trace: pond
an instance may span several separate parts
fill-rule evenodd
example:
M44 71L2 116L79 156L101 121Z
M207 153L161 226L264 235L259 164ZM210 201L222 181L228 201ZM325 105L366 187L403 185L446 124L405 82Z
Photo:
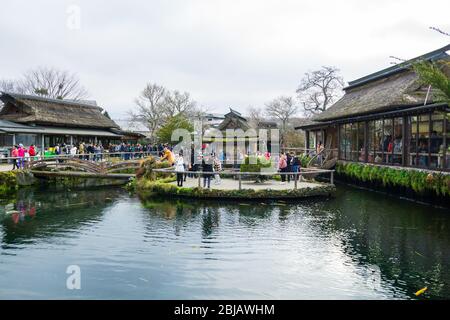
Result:
M381 194L340 185L334 199L318 199L296 202L256 202L194 201L170 199L152 199L143 201L119 188L111 189L60 192L31 190L21 190L14 199L5 199L0 202L0 299L48 299L52 298L87 299L416 299L414 292L426 286L428 290L418 299L450 299L450 214L447 210L419 204ZM66 269L74 265L79 267L81 290L68 290Z

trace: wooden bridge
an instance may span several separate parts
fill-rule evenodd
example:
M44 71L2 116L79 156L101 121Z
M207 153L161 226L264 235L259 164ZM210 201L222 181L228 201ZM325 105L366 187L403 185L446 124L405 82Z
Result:
M123 160L119 160L118 162L106 161L96 161L81 159L77 156L58 156L56 157L46 158L31 160L26 162L25 168L31 171L36 176L68 176L75 177L98 178L109 179L113 178L120 179L128 179L135 176L135 172L140 166L143 159Z

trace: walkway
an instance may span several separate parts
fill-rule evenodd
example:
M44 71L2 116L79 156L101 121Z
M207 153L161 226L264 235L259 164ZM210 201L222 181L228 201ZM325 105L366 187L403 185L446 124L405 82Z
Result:
M252 181L242 181L242 189L265 190L290 190L294 189L294 180L289 183L281 184L281 182L273 180L269 180L263 183L255 183ZM214 179L211 179L211 189L224 190L237 190L239 187L239 181L227 178L221 180L221 185L216 185ZM314 188L320 188L324 186L320 183L312 182L306 182L302 181L297 183L297 189ZM198 187L198 178L187 178L186 182L183 183L183 187L193 188ZM203 188L203 179L201 179L201 185ZM172 184L176 185L176 182L172 182Z

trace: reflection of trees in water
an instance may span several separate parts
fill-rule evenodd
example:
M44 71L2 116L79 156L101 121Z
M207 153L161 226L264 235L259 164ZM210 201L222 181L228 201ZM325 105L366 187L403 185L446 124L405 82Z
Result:
M275 207L266 204L262 205L258 203L244 203L222 202L210 200L192 200L186 199L168 200L165 198L151 198L143 201L143 206L149 210L149 214L163 220L171 220L176 235L180 235L182 229L186 227L189 223L195 221L200 215L202 226L202 237L209 238L220 225L222 215L221 212L225 210L225 219L231 219L225 222L230 223L236 223L242 226L252 228L266 222L274 214ZM148 228L155 228L160 221L147 220ZM283 214L287 214L289 207L283 207ZM235 216L237 220L231 220Z
M2 218L1 222L3 230L2 244L9 244L20 243L27 240L37 238L47 238L76 230L86 223L99 221L105 209L112 201L125 192L120 189L109 189L78 191L42 192L32 189L23 189L18 192L14 201L3 207L3 211L9 211Z
M346 189L332 201L322 205L323 213L332 212L320 227L328 231L332 230L339 235L345 252L355 261L359 264L377 265L385 279L405 289L408 295L427 285L429 289L425 296L440 298L450 297L450 218L444 210L436 209L418 204L365 191Z

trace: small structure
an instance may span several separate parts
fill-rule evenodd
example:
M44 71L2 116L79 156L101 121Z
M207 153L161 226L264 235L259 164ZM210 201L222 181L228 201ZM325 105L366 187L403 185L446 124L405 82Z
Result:
M332 157L347 161L429 169L443 171L450 171L450 109L447 103L436 101L433 89L421 83L416 73L411 70L411 62L420 60L431 61L450 61L449 56L446 52L450 50L450 45L406 62L380 71L351 82L345 89L345 95L328 109L297 128L305 131L307 148L316 148L320 140ZM450 69L444 66L444 70L450 77Z
M77 102L69 100L52 99L34 96L11 93L2 93L0 100L5 104L0 112L0 145L8 147L21 143L28 146L33 144L43 149L60 144L76 145L81 142L92 143L100 142L104 145L113 142L120 142L122 134L119 126L105 114L100 106L85 102Z
M243 117L241 113L231 108L229 113L225 114L223 121L215 128L221 132L223 138L209 137L208 130L203 139L204 142L213 142L223 145L217 149L223 149L225 144L233 144L236 152L252 153L256 152L259 146L265 145L262 147L270 151L271 147L271 137L269 129L277 129L277 123L270 121L260 121L257 127L253 127L247 118ZM243 134L231 137L227 136L227 130L232 130L236 133L240 132ZM267 137L264 136L260 136L260 129L267 129ZM260 137L262 141L259 141Z

